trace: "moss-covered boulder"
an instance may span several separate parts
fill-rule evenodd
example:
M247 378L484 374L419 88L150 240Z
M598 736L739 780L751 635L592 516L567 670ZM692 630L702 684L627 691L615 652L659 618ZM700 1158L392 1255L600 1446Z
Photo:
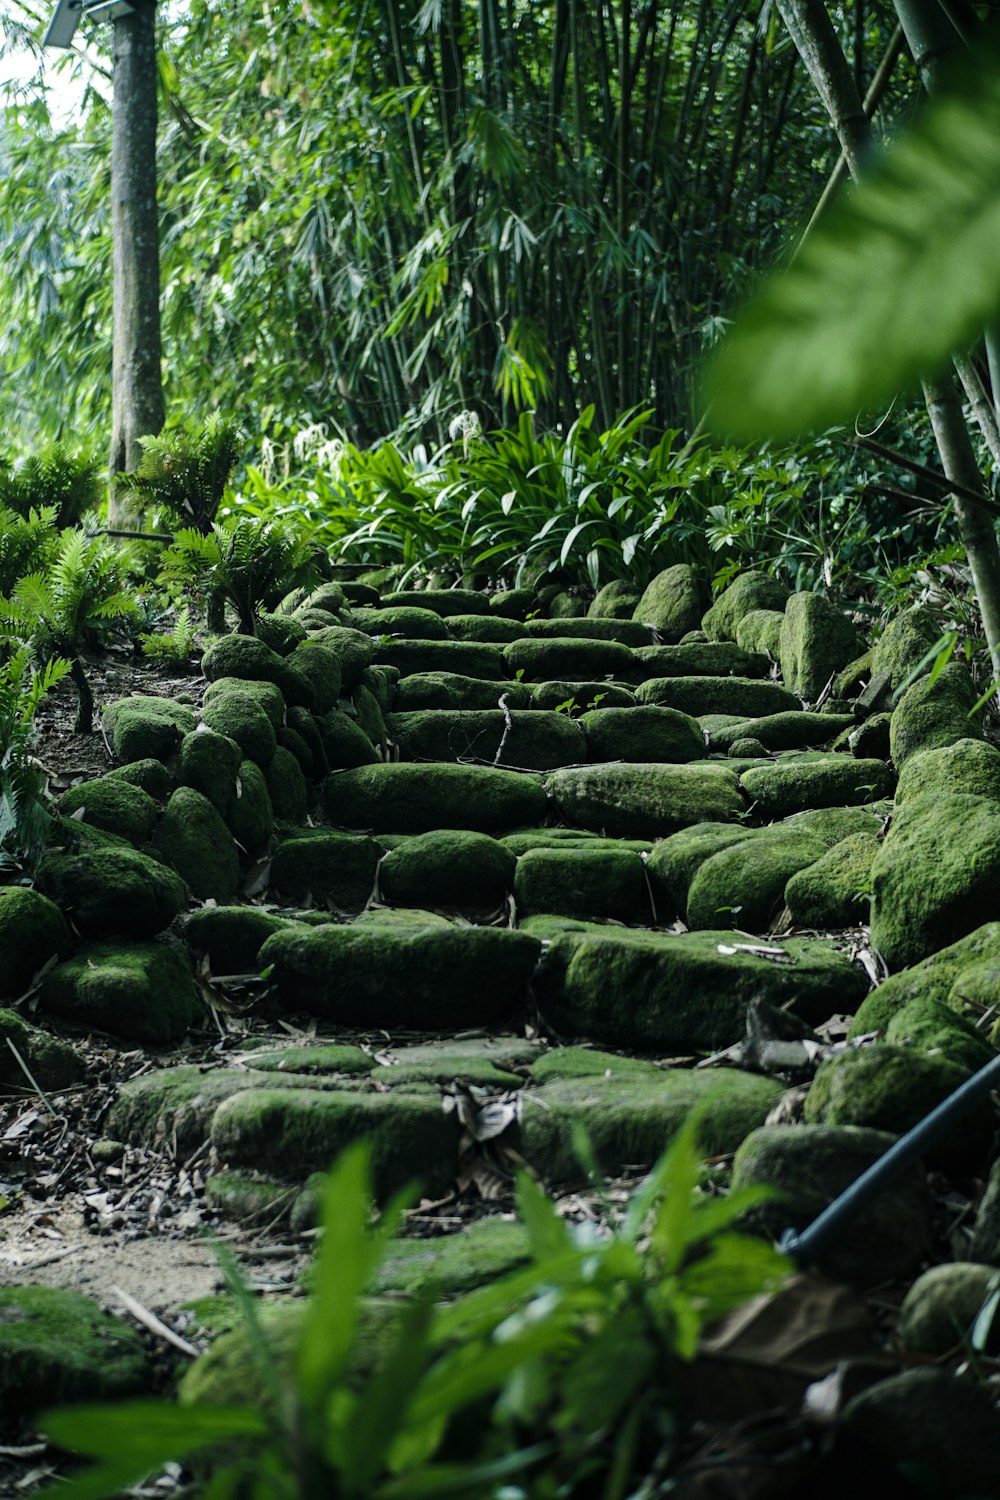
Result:
M820 1065L805 1101L804 1116L807 1123L862 1126L902 1135L918 1124L970 1076L967 1069L940 1054L932 1054L913 1048L880 1043L840 1053ZM981 1163L993 1135L993 1110L987 1103L964 1114L961 1121L940 1141L928 1146L926 1156L931 1163L949 1165L961 1164L972 1173Z
M172 794L156 832L154 846L164 861L182 877L194 895L201 899L228 900L235 893L239 880L239 858L233 837L219 813L207 798L191 787L181 786Z
M893 712L890 725L890 745L892 757L899 770L914 753L948 747L961 740L983 738L979 720L973 711L978 697L972 678L964 666L951 662L932 683L930 677L922 677L906 691Z
M59 810L63 816L74 816L95 826L116 834L136 845L144 845L151 836L159 814L159 808L155 800L140 788L118 778L104 776L71 788L59 800Z
M306 628L300 621L286 614L273 614L265 613L258 616L256 623L257 638L281 657L288 657L298 644L306 639Z
M584 1173L574 1145L574 1130L584 1126L598 1162L605 1173L618 1174L629 1168L653 1165L694 1109L699 1109L699 1147L706 1157L732 1152L750 1132L761 1126L782 1091L776 1081L746 1073L720 1071L712 1075L687 1069L659 1069L653 1077L641 1073L554 1079L524 1096L519 1149L529 1163L550 1182L579 1179Z
M340 665L342 691L349 691L359 680L364 671L371 666L374 659L375 649L372 639L364 632L343 626L330 626L313 633L311 639L333 652Z
M751 611L738 622L735 632L736 645L746 651L766 654L773 662L779 659L781 632L784 621L784 613L776 610L758 609Z
M901 1347L910 1355L937 1357L945 1356L957 1346L968 1348L973 1325L995 1286L996 1273L992 1266L958 1261L932 1267L917 1278L905 1296L900 1312L897 1334Z
M876 838L865 831L849 836L829 849L819 858L790 877L785 887L784 900L793 926L820 929L860 925L867 921L871 880L871 868L879 847Z
M175 1065L141 1075L124 1083L107 1118L107 1128L117 1140L160 1148L169 1143L171 1151L188 1154L205 1143L216 1108L226 1099L239 1092L254 1089L309 1089L350 1087L350 1078L323 1079L292 1072L269 1072L248 1067L206 1069L198 1065Z
M972 1073L992 1061L996 1053L981 1031L952 1005L943 1001L924 997L912 1000L895 1012L885 1028L885 1039L889 1044L914 1048L930 1056L939 1056Z
M855 728L847 732L847 747L854 756L865 759L876 758L886 760L891 756L891 713L881 712L873 715ZM834 749L844 748L839 738L835 743Z
M452 615L473 614L487 614L491 607L486 596L476 590L463 588L445 589L428 588L424 590L405 590L384 594L382 602L384 608L407 607L431 611L445 618Z
M619 764L615 763L566 768L550 773L545 782L560 817L573 825L615 836L656 838L673 833L681 828L703 821L735 821L746 806L735 773L720 765Z
M544 770L581 762L587 758L587 744L580 726L565 713L498 709L490 711L474 710L458 711L440 710L391 714L388 729L404 760L477 761L532 770Z
M269 1048L254 1051L252 1059L254 1069L259 1072L289 1073L307 1076L363 1076L372 1074L377 1068L374 1058L360 1047L344 1044L318 1042L309 1045Z
M702 821L662 839L655 846L647 859L647 870L658 919L667 922L678 916L683 919L686 912L690 885L701 865L717 853L760 836L760 830L751 830L736 822L728 823Z
M857 1012L851 1031L852 1036L885 1029L896 1012L913 1000L925 998L950 1003L953 990L965 974L983 964L1000 966L1000 922L988 922L966 936L898 973L894 973L869 995ZM960 1009L961 1001L956 996L954 1003Z
M799 701L788 690L779 684L742 677L690 675L673 677L654 677L643 682L636 688L636 698L639 703L670 707L695 717L718 713L736 716L742 719L755 719L799 709Z
M271 870L271 888L282 896L303 900L309 898L343 911L357 911L366 905L374 892L376 869L383 850L368 837L316 829L282 840L273 854Z
M274 683L269 681L256 681L231 677L223 677L209 683L203 695L203 707L216 702L227 695L235 693L252 699L265 714L276 731L285 723L287 710L284 695Z
M0 887L0 997L16 998L28 987L34 975L52 958L67 951L71 942L69 929L59 906L38 891L19 886Z
M313 640L307 640L296 647L286 661L289 669L300 674L311 686L312 701L307 706L317 713L322 713L335 705L341 693L342 673L340 660L335 651Z
M197 720L190 708L170 700L156 697L136 696L116 701L105 709L102 722L118 760L126 763L149 759L164 761L170 757L184 735L195 730Z
M689 564L677 564L662 571L654 577L637 602L632 618L656 630L663 640L669 643L678 643L687 632L698 627L705 606L705 595L702 582Z
M218 734L236 742L243 755L265 768L272 758L277 744L276 731L266 712L252 696L242 692L232 691L203 704L202 713L203 722Z
M525 633L525 626L516 621L502 616L491 615L466 615L448 617L447 630L451 637L457 640L504 645L521 638ZM445 625L440 619L438 624Z
M403 1294L412 1296L431 1283L438 1296L452 1296L484 1285L527 1262L529 1255L528 1236L524 1224L490 1217L470 1223L457 1232L428 1239L401 1238L393 1241L369 1288L375 1294Z
M532 705L532 690L528 685L518 682L472 677L452 672L429 672L410 675L401 679L395 692L394 707L397 712L411 712L432 709L472 710L496 708L503 696L511 709L526 709ZM557 704L546 704L541 706L555 708Z
M567 639L617 642L628 647L644 647L649 645L651 640L650 632L638 621L583 617L572 619L532 619L520 628L519 634L512 639Z
M246 856L251 858L265 852L273 832L274 814L265 774L251 759L242 763L225 815L225 823L237 844Z
M815 702L824 688L864 647L852 622L824 596L810 592L800 592L792 595L786 604L779 644L779 658L783 680L790 689L806 702Z
M589 618L631 619L637 618L635 611L642 595L641 591L627 580L614 580L598 590L587 611Z
M187 904L187 892L180 876L154 858L123 846L72 854L51 854L44 859L38 871L38 884L83 935L88 938L118 935L138 938L151 937L165 928Z
M220 637L208 648L202 659L202 672L210 682L222 678L230 678L269 682L277 686L288 702L312 707L312 689L306 678L292 665L292 657L285 659L257 637L237 633Z
M596 680L581 682L556 680L532 685L529 690L531 704L535 709L568 713L577 719L587 712L594 712L600 709L631 708L635 706L635 698L632 692L620 684Z
M373 644L375 664L397 667L403 678L418 674L445 673L493 681L501 679L508 675L502 651L506 649L487 642L448 640L438 641L384 638Z
M265 782L274 818L280 822L303 824L307 815L309 794L305 776L300 762L291 750L279 744L265 771Z
M42 980L38 998L43 1009L81 1028L97 1030L132 1041L157 1045L177 1040L201 1017L200 999L186 957L170 944L157 942L129 943L117 942L91 943L72 958L51 969Z
M770 1239L778 1239L786 1229L803 1230L891 1147L895 1137L882 1131L847 1126L809 1125L790 1129L785 1126L765 1126L749 1135L735 1154L732 1187L763 1186L771 1190L773 1197L753 1210L752 1225ZM919 1268L929 1246L931 1231L931 1198L921 1166L913 1164L885 1186L881 1194L825 1250L821 1269L831 1276L864 1287L912 1276Z
M533 1083L540 1084L556 1079L573 1078L578 1079L596 1077L642 1077L648 1080L662 1076L664 1070L656 1063L648 1059L629 1057L595 1048L570 1045L555 1047L542 1053L530 1066L530 1076Z
M565 1036L584 1036L602 1044L662 1055L723 1048L743 1039L748 1003L757 997L779 1007L786 1006L811 1025L859 1002L867 987L866 976L847 959L823 941L796 939L768 943L771 954L761 954L726 931L662 934L582 925L553 937L534 987L544 1016Z
M760 678L768 675L770 661L763 654L747 652L733 644L694 641L671 646L649 644L633 651L641 676L648 680L657 677L728 677Z
M774 578L757 570L750 570L738 575L717 599L702 619L702 628L710 640L735 640L736 630L741 620L753 610L784 611L790 592Z
M898 806L925 795L940 795L946 792L964 793L992 799L1000 803L1000 750L981 739L964 738L944 747L913 753L906 761L900 774L895 799Z
M518 858L514 889L516 907L520 914L550 913L587 919L612 919L623 922L649 920L651 916L641 857L637 852L617 847L612 840L594 840L591 846L533 849Z
M440 614L429 609L410 606L383 607L374 608L356 607L352 610L350 623L354 627L373 637L397 636L409 639L442 640L450 638L451 632L448 625ZM470 619L489 619L489 616L469 615Z
M686 763L704 759L708 752L698 720L678 711L651 705L616 709L602 705L598 708L583 714L578 722L586 738L586 751L592 761L608 761Z
M106 773L109 778L121 780L138 787L159 802L166 801L174 785L174 779L167 767L160 761L150 758L145 758L113 769Z
M727 751L739 740L748 737L758 739L767 750L774 752L823 747L837 735L854 726L853 715L835 716L803 711L781 713L720 725L710 731L710 744L713 751Z
M895 615L872 648L871 663L871 675L888 674L893 688L898 690L903 681L928 657L922 672L930 672L934 657L928 656L941 641L942 631L931 612L926 606L916 605Z
M272 967L271 981L280 1002L349 1025L443 1029L485 1025L516 1013L523 1005L540 949L538 940L522 933L490 928L428 927L400 930L374 924L370 927L336 926L282 931L266 941L260 953L261 964Z
M327 768L334 770L351 768L379 763L379 756L374 745L357 721L357 716L335 707L316 720Z
M324 774L329 768L320 733L315 717L305 709L293 708L288 711L288 730L297 737L294 741L287 738L285 731L278 731L277 742L282 743L298 755L305 751L306 760L302 762L304 772L315 779Z
M391 903L408 907L443 907L478 914L496 911L513 887L516 861L512 853L486 834L457 830L440 830L410 837L399 844L385 856L379 868L379 891L382 898Z
M324 805L331 823L347 828L391 832L426 832L441 828L466 828L479 832L499 832L543 822L548 807L542 783L534 777L493 767L399 763L363 767L331 774L323 784Z
M538 607L538 600L533 588L522 587L498 591L489 597L489 609L492 614L516 620L523 620L527 614L532 612Z
M825 853L825 846L816 839L769 830L758 839L736 843L713 854L700 864L690 883L685 916L686 925L694 931L730 926L745 932L765 932L784 907L786 885L791 877L805 870Z
M77 1084L84 1076L84 1065L72 1047L39 1027L29 1023L14 1011L0 1008L0 1095L9 1094L21 1095L33 1093L32 1085L18 1061L13 1048L26 1065L35 1083L45 1091L54 1091Z
M232 798L243 753L235 741L210 729L204 724L200 729L185 737L180 746L177 776L180 784L192 788L208 799L220 814L225 815Z
M43 1408L86 1401L119 1400L149 1390L153 1379L140 1335L118 1319L102 1311L94 1301L76 1291L38 1286L10 1286L0 1289L0 1410L12 1417L28 1415Z
M756 817L767 820L783 818L803 810L859 805L891 795L896 779L889 767L879 760L866 761L840 755L831 755L818 760L772 762L744 771L739 782L749 803L753 803Z
M212 972L218 975L251 974L258 972L257 955L263 941L287 925L287 919L282 914L253 906L207 906L189 915L184 926L184 939L194 953L207 956Z
M872 866L872 940L892 970L911 965L976 929L995 915L997 885L1000 880L1000 805L994 799L955 793L929 794L907 802L896 815Z
M522 639L504 647L505 672L493 675L507 675L513 677L520 673L526 682L540 682L552 679L588 680L606 676L629 679L635 672L635 660L629 648L615 641L585 640L567 636L545 639Z

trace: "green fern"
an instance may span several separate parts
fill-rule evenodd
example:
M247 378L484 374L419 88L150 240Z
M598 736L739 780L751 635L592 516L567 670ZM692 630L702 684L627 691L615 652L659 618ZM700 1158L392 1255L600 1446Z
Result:
M55 444L13 466L0 459L0 504L27 519L33 511L53 509L54 523L59 528L75 525L86 511L97 508L102 498L102 471L100 462L87 452L73 453L62 444Z
M6 506L0 504L0 594L8 595L22 576L45 565L46 559L51 556L56 539L57 513L55 506L46 506L39 510L30 510L26 518Z
M75 728L78 733L89 734L93 727L93 695L80 658L88 633L100 622L124 618L135 613L135 601L124 589L124 569L114 550L105 543L75 530L62 533L47 572L35 572L19 579L9 599L0 599L0 637L24 645L38 663L52 657L66 658L78 695L79 705Z
M224 526L216 524L208 535L189 528L178 533L164 560L164 575L223 596L237 610L240 630L253 635L257 614L263 605L300 585L315 582L318 576L314 549L307 539L279 523L240 519Z
M143 654L151 659L169 666L187 666L195 645L195 631L191 625L189 605L185 604L178 610L173 631L166 632L150 632L139 635Z
M46 791L41 773L32 755L35 714L45 694L71 670L69 661L49 660L39 670L31 671L28 650L22 647L7 661L0 664L0 865L32 866L45 848L51 816L46 805Z
M197 532L207 535L214 521L239 455L240 430L235 422L214 413L199 430L175 432L140 438L144 455L136 472L121 478L126 497L140 505L155 504L189 520Z

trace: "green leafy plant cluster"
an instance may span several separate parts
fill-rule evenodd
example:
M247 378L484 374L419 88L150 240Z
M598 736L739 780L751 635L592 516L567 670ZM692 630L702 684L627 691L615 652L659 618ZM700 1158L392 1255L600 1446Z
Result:
M714 1199L698 1194L697 1123L692 1119L679 1134L618 1219L607 1204L608 1232L588 1234L568 1226L532 1178L520 1176L517 1201L530 1240L531 1264L445 1307L430 1286L400 1309L375 1367L359 1377L357 1355L366 1288L386 1254L412 1193L395 1198L371 1231L369 1151L363 1143L346 1151L330 1174L312 1292L291 1371L277 1366L254 1303L227 1261L265 1393L261 1404L231 1407L143 1402L65 1410L42 1418L42 1429L61 1444L98 1461L93 1468L45 1493L63 1500L99 1500L132 1485L168 1462L214 1454L201 1500L328 1500L415 1500L446 1495L487 1497L595 1494L622 1500L650 1462L665 1470L675 1443L684 1377L705 1323L780 1282L788 1265L768 1244L732 1233L732 1222L761 1195L752 1190Z
M0 506L26 519L33 513L51 511L53 524L62 528L78 523L86 512L97 509L103 497L103 482L100 462L90 453L72 451L66 446L56 442L14 464L0 458Z
M143 655L156 662L171 666L188 666L195 647L196 632L191 622L191 613L189 605L183 604L178 607L172 629L168 631L153 631L140 634L139 639Z
M186 521L199 533L206 534L210 531L239 457L240 447L240 428L235 421L213 412L203 424L140 438L143 454L138 469L120 481L126 496L134 504L154 507Z
M70 663L61 659L47 661L40 669L32 670L27 650L21 648L0 665L0 866L16 866L30 869L44 849L51 818L47 805L44 775L34 758L35 716L46 693L70 672Z
M163 559L163 577L203 590L209 598L209 624L221 629L218 605L227 600L237 612L240 630L253 635L257 614L266 603L273 603L290 590L318 581L316 550L302 529L295 529L278 521L239 516L213 525L205 534L192 527L179 530ZM216 606L213 619L212 601Z

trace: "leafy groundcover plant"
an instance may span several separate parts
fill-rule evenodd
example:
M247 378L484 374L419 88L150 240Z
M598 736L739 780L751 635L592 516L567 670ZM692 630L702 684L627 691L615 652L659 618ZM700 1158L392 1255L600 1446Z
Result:
M40 670L31 671L27 649L21 649L0 665L0 867L14 865L31 866L44 849L50 822L43 777L32 756L35 714L46 693L71 671L70 663L62 659L47 661Z
M395 1314L381 1359L363 1376L356 1358L367 1286L385 1255L413 1193L394 1198L372 1230L370 1151L364 1142L347 1149L329 1174L313 1288L291 1371L276 1365L254 1303L229 1263L223 1261L258 1363L262 1397L257 1405L221 1407L146 1401L66 1409L43 1416L40 1426L55 1442L98 1461L91 1469L43 1493L55 1500L102 1500L174 1461L194 1459L200 1500L414 1500L447 1495L537 1497L586 1493L621 1500L649 1464L662 1470L675 1446L683 1368L693 1357L705 1323L780 1282L788 1264L770 1245L732 1232L732 1222L763 1195L755 1189L714 1199L698 1194L697 1120L690 1120L635 1194L612 1231L585 1236L565 1223L543 1191L524 1173L516 1186L519 1208L529 1235L532 1263L446 1306L429 1287ZM586 1139L579 1146L599 1186Z

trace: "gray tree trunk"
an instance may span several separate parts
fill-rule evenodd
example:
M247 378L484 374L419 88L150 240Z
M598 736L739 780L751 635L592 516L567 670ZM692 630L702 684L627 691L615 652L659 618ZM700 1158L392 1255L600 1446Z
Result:
M113 21L112 231L113 239L113 326L112 429L109 470L112 484L111 525L120 524L122 508L114 498L115 477L135 469L141 457L140 437L160 432L165 414L161 378L159 247L156 187L157 71L155 36L155 0L132 0L134 11Z

